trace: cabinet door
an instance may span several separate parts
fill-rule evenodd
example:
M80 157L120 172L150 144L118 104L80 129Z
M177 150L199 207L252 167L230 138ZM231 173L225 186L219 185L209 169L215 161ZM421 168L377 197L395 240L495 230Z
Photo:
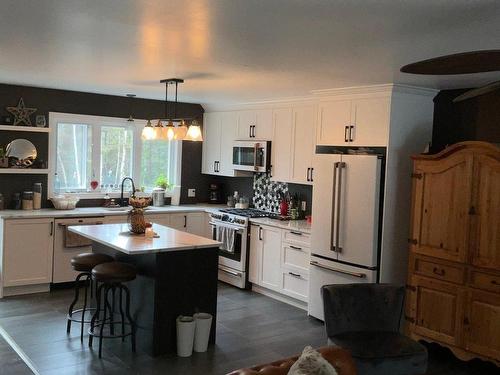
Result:
M53 219L24 219L22 220L6 220L4 225L3 266L3 284L5 287L48 283L52 282L53 244L54 223Z
M500 295L471 289L468 294L466 309L465 326L465 349L480 354L497 359L500 358Z
M415 319L414 326L414 333L434 339L438 341L452 345L459 345L462 339L460 335L462 331L463 321L464 297L464 290L456 285L422 277L416 276L412 276L411 283L416 289L411 295L410 310L410 316Z
M174 214L170 214L170 221L169 225L170 227L178 230L187 231L187 222L188 218L187 213L176 213Z
M293 120L292 135L293 139L291 176L290 182L305 184L312 184L310 177L310 170L312 166L312 159L314 154L315 140L315 106L309 106L293 107Z
M291 108L284 108L282 109L275 109L273 112L273 134L271 146L272 157L271 162L271 180L275 181L288 182L290 179L290 172L292 149L292 112Z
M111 216L106 216L104 220L106 224L116 224L114 223L124 224L128 222L128 219L126 215L116 215Z
M250 227L250 237L249 270L249 281L255 284L259 285L261 282L261 272L262 256L262 242L259 236L261 232L259 225L252 224Z
M232 166L233 161L232 158L232 148L234 140L236 140L237 136L237 125L238 123L237 112L223 112L221 119L220 148L220 163L218 172L219 175L228 176L234 176L235 174L234 170Z
M318 125L318 131L317 144L322 145L347 145L349 141L348 138L348 126L352 125L351 122L351 100L339 100L335 101L323 102L319 104Z
M282 277L280 264L281 246L281 230L277 228L261 226L261 232L260 237L262 240L262 255L261 282L262 286L279 291L282 289Z
M261 110L256 110L256 126L254 130L254 139L261 140L272 140L273 134L273 111L270 109L265 109Z
M464 262L469 242L469 210L471 203L472 169L472 156L465 154L457 154L440 161L420 162L416 165L415 172L413 228L412 227L413 250L422 254L455 261Z
M236 112L237 120L237 140L248 140L253 139L254 128L257 124L257 111L253 110L249 110L245 111L240 111Z
M387 146L389 124L390 120L390 98L378 97L380 98L366 98L353 100L351 110L352 115L351 120L353 127L350 132L350 144L357 146Z
M186 229L188 233L200 236L205 236L206 232L205 221L206 218L205 213L201 212L197 212L195 213L191 213L187 214L187 225Z
M170 214L156 214L154 215L146 215L145 217L146 221L149 221L153 223L165 226L170 226Z
M202 173L209 174L216 174L216 162L220 160L221 146L221 113L213 112L213 113L204 113L204 121L203 125L204 139L202 147Z
M471 240L472 264L482 267L496 269L500 269L500 162L492 157L485 155L475 156L474 165L473 205L475 214L471 216L471 223L472 231Z

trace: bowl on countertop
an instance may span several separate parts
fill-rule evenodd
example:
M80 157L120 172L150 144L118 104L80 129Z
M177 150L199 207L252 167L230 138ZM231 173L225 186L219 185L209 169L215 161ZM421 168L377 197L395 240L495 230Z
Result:
M60 210L72 210L76 208L76 205L80 199L76 196L57 196L50 198L53 204L55 209Z

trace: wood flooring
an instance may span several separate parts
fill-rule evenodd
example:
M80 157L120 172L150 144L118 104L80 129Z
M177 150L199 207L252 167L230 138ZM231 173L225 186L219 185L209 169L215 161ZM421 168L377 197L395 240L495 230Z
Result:
M80 342L78 325L74 325L70 335L66 334L66 312L72 297L72 290L58 290L46 293L0 299L0 325L26 354L41 375L132 375L179 374L194 375L224 374L232 370L275 360L298 353L307 345L318 347L326 344L326 336L322 323L307 316L304 311L253 292L239 290L221 283L219 287L217 333L217 343L205 353L195 353L189 358L180 358L173 356L164 356L153 358L144 353L131 354L129 342L123 343L119 340L105 340L102 360L97 357L97 345L92 349L87 348L87 340ZM482 375L500 373L495 366L479 361L464 363L454 358L448 350L432 345L429 349L430 358L428 375ZM17 356L5 343L0 342L0 375L24 375L30 373Z

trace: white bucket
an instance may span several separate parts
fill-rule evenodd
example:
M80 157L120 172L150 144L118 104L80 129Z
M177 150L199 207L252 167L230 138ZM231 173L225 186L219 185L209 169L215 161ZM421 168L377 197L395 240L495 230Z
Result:
M177 355L181 357L188 357L192 355L195 332L196 323L193 317L187 316L180 316L176 319L177 331Z
M207 351L208 344L212 322L212 315L207 313L196 313L193 317L196 323L195 335L194 344L194 352L203 352Z

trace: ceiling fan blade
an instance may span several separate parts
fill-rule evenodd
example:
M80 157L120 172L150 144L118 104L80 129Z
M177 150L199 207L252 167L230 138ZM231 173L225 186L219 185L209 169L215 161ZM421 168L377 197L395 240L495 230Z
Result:
M500 70L500 50L481 50L454 54L438 57L417 62L403 66L400 71L404 73L432 75L444 75L463 74L487 72Z
M500 89L500 81L495 81L484 86L474 89L469 90L466 92L453 99L453 103L459 102L479 96L495 91Z

